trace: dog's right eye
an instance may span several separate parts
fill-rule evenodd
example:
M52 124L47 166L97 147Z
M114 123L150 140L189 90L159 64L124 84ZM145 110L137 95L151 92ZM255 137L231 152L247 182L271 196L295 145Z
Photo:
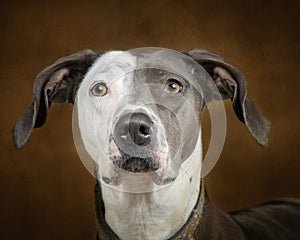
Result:
M92 94L95 96L101 96L101 97L106 95L108 91L108 89L105 83L101 82L103 83L98 83L93 86L91 90Z

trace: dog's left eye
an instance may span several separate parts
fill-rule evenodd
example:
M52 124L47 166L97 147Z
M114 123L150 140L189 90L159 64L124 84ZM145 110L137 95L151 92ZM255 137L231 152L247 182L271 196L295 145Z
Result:
M108 90L108 89L105 83L98 83L96 84L95 84L91 90L92 94L95 96L101 96L101 97L106 95Z
M165 87L165 91L171 94L175 94L179 93L183 90L183 86L178 80L174 79L170 79L166 82Z

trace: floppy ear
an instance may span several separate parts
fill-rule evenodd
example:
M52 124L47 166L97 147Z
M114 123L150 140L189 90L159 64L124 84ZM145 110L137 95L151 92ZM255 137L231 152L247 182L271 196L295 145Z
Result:
M224 61L224 59L219 55L210 51L194 49L184 54L189 56L199 63L209 74L215 83L223 99L231 98L234 110L237 116L241 122L245 123L250 132L254 138L260 145L264 146L267 144L269 135L271 129L271 125L269 121L264 117L247 94L246 86L244 77L240 70L236 67Z
M73 103L75 98L77 89L89 68L100 55L90 50L84 50L69 55L59 59L51 65L47 67L37 75L34 85L34 95L32 104L25 113L15 125L13 129L13 135L15 146L18 148L22 148L29 138L33 128L41 127L46 121L48 110L52 103Z

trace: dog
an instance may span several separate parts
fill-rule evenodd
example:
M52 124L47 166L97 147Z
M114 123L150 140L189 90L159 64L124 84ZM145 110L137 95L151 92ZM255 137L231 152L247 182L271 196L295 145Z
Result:
M202 165L201 117L210 102L231 99L236 116L247 128L259 145L266 146L271 125L248 96L243 75L239 69L226 61L218 54L209 51L196 49L182 53L170 50L151 48L134 51L110 51L102 54L87 50L74 53L59 59L38 74L35 82L33 103L13 128L14 143L17 148L23 147L28 140L33 129L44 125L51 103L72 103L76 109L77 123L82 143L88 155L95 163L94 174L97 179L95 190L95 200L97 220L97 239L196 239L256 239L300 239L300 201L295 199L286 199L268 202L251 208L229 213L225 213L213 206L209 201L201 175Z

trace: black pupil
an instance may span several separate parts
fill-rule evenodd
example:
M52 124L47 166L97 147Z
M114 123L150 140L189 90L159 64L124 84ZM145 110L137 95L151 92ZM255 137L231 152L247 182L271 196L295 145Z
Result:
M96 92L98 93L102 93L104 89L104 88L103 84L99 84L96 88Z
M169 86L172 90L177 90L178 86L178 84L176 83L170 83Z

